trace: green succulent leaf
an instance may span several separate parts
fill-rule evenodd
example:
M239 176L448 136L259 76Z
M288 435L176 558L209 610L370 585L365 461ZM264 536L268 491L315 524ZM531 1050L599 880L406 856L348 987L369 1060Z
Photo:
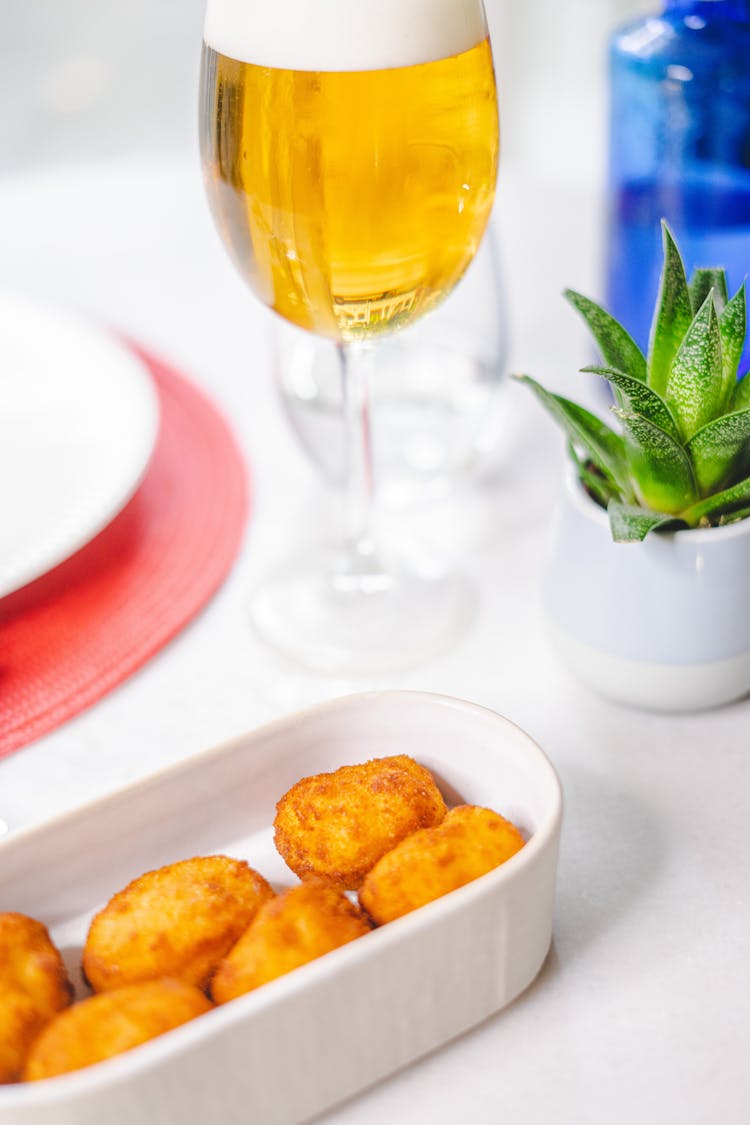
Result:
M661 277L659 295L650 334L648 365L648 383L659 395L664 393L674 358L693 319L692 306L683 263L673 237L666 223L662 222L664 261Z
M579 404L545 389L529 376L515 376L530 388L566 434L571 458L583 487L596 502L607 509L614 539L620 542L642 541L650 531L718 525L750 517L750 372L738 380L737 374L744 347L748 321L745 284L729 299L725 269L717 267L695 269L688 283L677 244L666 222L662 220L663 264L658 298L652 321L647 358L623 326L601 306L574 290L567 289L563 295L589 326L604 362L581 369L609 381L617 405L612 409L622 426L621 434Z
M750 372L746 372L743 376L737 383L733 392L729 408L730 412L735 412L750 406Z
M729 401L736 385L737 372L744 345L746 330L746 305L745 282L721 312L719 323L721 341L722 367L722 403Z
M622 407L628 412L640 414L672 436L677 441L681 441L680 432L668 406L661 397L646 384L639 381L622 372L611 368L592 366L582 368L583 372L596 374L607 380L619 390Z
M704 522L711 522L715 516L730 513L737 510L744 511L746 505L750 500L750 476L728 488L696 503L681 513L682 517L691 526L697 526Z
M624 440L597 417L576 403L548 391L528 375L515 375L517 381L526 384L535 394L542 404L563 429L572 443L585 450L588 457L606 476L629 495L633 495L629 484Z
M625 431L626 451L639 499L645 507L666 514L676 514L695 501L698 497L692 465L686 453L678 442L666 432L639 414L626 412L615 408L614 412L620 419Z
M575 466L578 477L586 490L605 510L609 502L619 490L607 477L601 475L591 467L591 463L579 457L572 442L568 442L568 455Z
M686 450L692 461L700 493L704 496L726 482L736 469L741 456L746 450L750 436L750 408L741 411L725 415L705 425L687 443Z
M712 297L710 293L693 320L674 359L667 381L664 396L686 440L720 413L723 392L721 335Z
M572 401L548 391L528 375L515 375L516 380L528 386L552 416L563 428L571 442L585 450L588 456L618 487L626 498L632 498L632 488L630 484L623 439L592 413Z
M721 313L728 300L726 273L723 268L713 267L709 268L695 268L689 283L689 290L693 315L699 310L711 290L714 290L714 297L717 313Z
M623 326L603 308L585 296L571 289L566 289L563 295L568 301L583 317L596 341L605 364L628 374L633 378L642 381L646 380L646 360L641 350Z
M613 538L617 543L641 542L651 530L676 530L685 526L683 521L674 517L666 517L661 513L652 512L643 508L626 505L613 499L607 509Z
M724 526L742 521L750 516L750 507L742 509L734 510L726 514L722 513L718 520L718 526Z

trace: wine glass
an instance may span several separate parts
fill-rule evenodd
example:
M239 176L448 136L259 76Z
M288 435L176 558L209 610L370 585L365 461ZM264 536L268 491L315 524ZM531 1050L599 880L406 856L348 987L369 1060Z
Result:
M287 321L334 341L337 350L345 421L347 475L342 543L321 554L304 553L266 579L255 593L252 610L255 627L273 647L315 669L333 673L394 669L433 655L451 642L471 613L466 581L446 569L381 552L372 532L373 476L368 385L378 339L409 324L440 302L454 287L475 255L489 218L494 195L499 142L495 79L482 0L273 0L207 0L201 82L201 149L208 197L219 230L236 265L257 296Z
M508 350L507 313L497 235L491 220L477 253L461 281L439 306L407 328L380 338L375 353L369 398L375 424L372 433L374 467L379 511L399 514L409 507L419 517L429 511L439 519L448 518L439 506L444 501L458 503L484 479L497 472L508 447L508 389L505 369ZM311 462L330 486L340 490L346 477L342 400L336 344L274 317L273 369L283 411Z

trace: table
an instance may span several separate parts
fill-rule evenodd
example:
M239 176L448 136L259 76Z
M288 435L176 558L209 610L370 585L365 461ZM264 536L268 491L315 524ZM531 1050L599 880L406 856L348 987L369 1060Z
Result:
M522 388L507 391L512 427L495 472L458 501L434 502L404 515L442 550L452 550L478 583L482 602L475 626L454 651L420 670L365 683L448 692L496 708L530 732L554 762L565 789L566 805L553 949L537 982L512 1007L469 1034L324 1118L331 1125L379 1125L384 1120L441 1125L522 1120L525 1125L624 1125L632 1122L740 1125L748 1120L750 1073L746 1060L750 1019L750 849L746 810L750 779L746 733L750 702L695 716L654 716L618 708L588 693L559 664L546 639L538 594L548 528L560 477L563 441ZM249 634L245 610L248 588L289 546L291 528L301 538L328 519L331 502L284 426L273 386L267 315L247 296L211 228L196 160L151 158L48 169L0 179L0 285L78 305L125 330L193 375L230 417L253 468L255 507L244 549L225 587L193 623L140 672L92 709L0 764L0 815L15 829L47 818L307 701L351 688L306 676L268 655ZM577 385L576 369L589 358L584 333L558 294L565 284L594 292L600 242L596 196L573 186L558 191L508 175L501 189L500 215L512 328L511 365L566 391Z

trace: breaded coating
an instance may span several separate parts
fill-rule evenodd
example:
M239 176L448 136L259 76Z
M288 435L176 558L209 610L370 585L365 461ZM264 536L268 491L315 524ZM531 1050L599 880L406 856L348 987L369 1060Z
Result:
M34 1081L80 1069L129 1050L212 1009L211 1003L199 989L178 980L164 979L130 986L84 1000L57 1016L46 1028L32 1046L23 1071L23 1080Z
M221 855L187 859L142 875L116 894L91 923L83 955L83 970L94 991L101 992L167 976L205 989L217 962L226 955L273 892L266 880L244 862Z
M368 874L359 892L359 902L375 922L381 924L391 921L477 878L503 863L524 846L524 840L517 828L497 813L481 807L464 805L449 810L441 825L415 833L383 857Z
M292 871L300 877L315 874L328 879L346 889L357 889L367 873L382 856L402 840L416 831L440 823L445 815L446 806L430 772L405 754L370 761L363 765L345 766L333 772L302 778L278 802L274 825L276 847Z
M216 1003L224 1003L327 953L369 932L370 924L356 905L351 902L341 890L329 883L313 877L303 883L288 890L263 907L250 927L225 959L219 964L211 984L211 993Z
M19 1077L25 1057L32 1042L53 1016L71 1003L73 992L62 957L52 942L45 925L20 913L0 913L0 1084L16 1081Z

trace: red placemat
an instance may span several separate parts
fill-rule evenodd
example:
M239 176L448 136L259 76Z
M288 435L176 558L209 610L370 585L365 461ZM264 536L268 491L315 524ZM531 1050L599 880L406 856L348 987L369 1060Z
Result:
M171 368L140 349L134 349L153 374L160 400L161 422L154 455L144 479L131 501L109 526L77 554L40 579L0 601L0 756L6 755L63 723L105 694L143 664L198 612L223 581L239 548L248 508L248 476L245 464L226 423L206 397Z

